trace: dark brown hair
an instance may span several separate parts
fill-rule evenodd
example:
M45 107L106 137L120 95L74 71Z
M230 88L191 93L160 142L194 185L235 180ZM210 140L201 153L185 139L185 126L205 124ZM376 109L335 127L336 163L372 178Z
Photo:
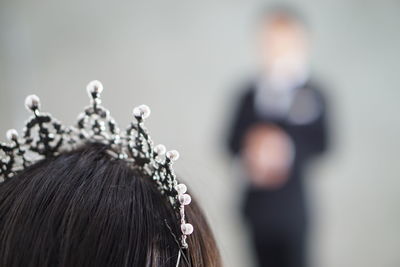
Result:
M287 5L283 4L274 4L276 5L269 6L263 9L262 10L259 15L259 21L263 27L266 22L271 23L275 23L289 25L295 25L300 26L306 30L310 30L309 23L301 13L294 7Z
M166 197L159 192L151 178L128 166L123 160L111 160L106 152L107 146L92 144L80 149L38 162L0 185L0 266L13 267L37 267L98 266L176 267L179 247L173 235L179 236L179 221ZM184 253L192 266L217 267L221 266L219 253L211 231L198 205L193 201L186 210L187 219L196 229L188 239L189 249ZM180 266L189 266L185 261L181 260Z

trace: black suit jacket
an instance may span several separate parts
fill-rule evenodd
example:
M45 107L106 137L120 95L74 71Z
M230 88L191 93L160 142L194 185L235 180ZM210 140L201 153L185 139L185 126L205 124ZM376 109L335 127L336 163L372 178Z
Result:
M295 147L295 156L290 176L288 181L284 186L277 190L269 190L253 187L249 185L245 199L244 208L245 214L251 221L264 225L269 224L285 226L297 224L301 227L306 224L307 215L303 187L303 171L305 166L312 157L325 151L327 147L327 135L326 102L322 94L315 85L309 82L297 90L288 116L277 118L268 114L260 114L255 107L255 101L256 89L255 82L245 89L244 94L240 96L230 133L228 139L228 148L232 155L240 156L243 139L250 127L258 123L273 124L278 126L282 129L291 137ZM302 118L307 116L307 112L314 115L311 120Z

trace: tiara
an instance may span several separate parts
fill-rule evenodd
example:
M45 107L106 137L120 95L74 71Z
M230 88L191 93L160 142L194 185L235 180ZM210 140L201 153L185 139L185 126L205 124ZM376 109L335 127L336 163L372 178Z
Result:
M102 84L98 81L92 81L86 86L90 99L90 103L79 116L75 126L66 127L49 114L40 111L40 99L35 95L31 95L26 98L25 103L26 108L34 114L26 123L22 137L18 135L17 131L13 129L8 130L6 136L10 143L0 143L0 183L11 178L21 171L42 159L59 155L64 152L71 151L88 142L105 144L110 148L106 151L113 158L126 161L131 167L139 169L152 178L160 192L168 198L176 214L180 224L181 236L179 241L181 248L186 249L188 245L186 239L193 231L193 226L185 220L185 206L190 204L192 198L186 193L187 189L185 184L179 183L172 167L174 162L180 157L177 150L166 151L165 145L154 145L143 122L150 116L150 108L144 104L133 109L134 121L130 123L125 131L121 131L107 109L102 106L100 96L103 90Z

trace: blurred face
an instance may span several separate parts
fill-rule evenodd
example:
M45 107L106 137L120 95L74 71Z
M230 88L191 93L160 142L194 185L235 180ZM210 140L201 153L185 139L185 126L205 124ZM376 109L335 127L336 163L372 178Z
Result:
M295 78L307 71L308 57L309 44L305 30L299 23L282 18L273 18L265 22L260 33L261 66L262 66L264 74L270 77Z

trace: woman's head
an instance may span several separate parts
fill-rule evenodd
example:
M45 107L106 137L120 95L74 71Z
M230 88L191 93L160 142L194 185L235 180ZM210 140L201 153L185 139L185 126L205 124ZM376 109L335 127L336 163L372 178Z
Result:
M166 197L160 193L154 181L143 173L129 167L124 160L112 160L105 145L91 144L80 149L38 162L0 185L0 266L126 266L171 266L175 267L180 249L178 238L180 233L180 225L174 210ZM203 215L194 200L186 210L186 216L196 230L188 239L189 249L182 255L194 266L220 266L219 254L211 232ZM179 266L188 266L184 259Z

